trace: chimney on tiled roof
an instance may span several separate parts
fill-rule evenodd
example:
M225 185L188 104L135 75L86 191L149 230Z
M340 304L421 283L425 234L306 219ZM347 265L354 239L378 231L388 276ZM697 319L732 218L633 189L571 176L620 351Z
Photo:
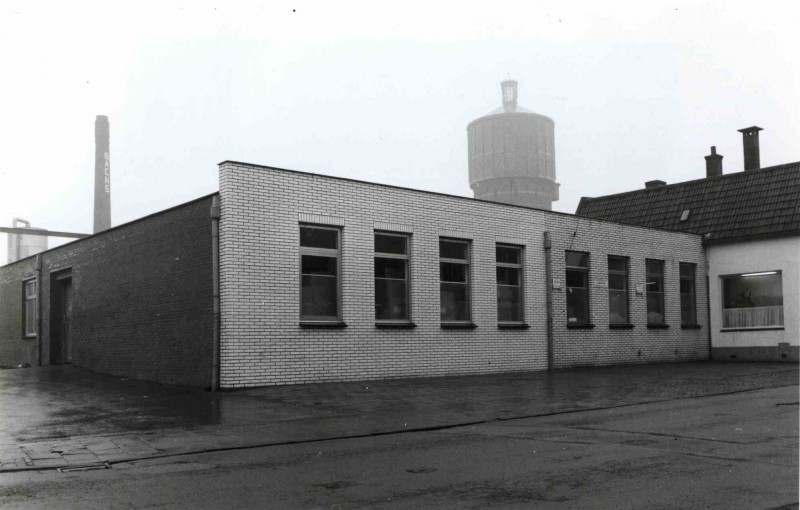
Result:
M722 162L723 156L716 153L716 146L711 146L711 154L706 156L705 155L706 165L707 178L719 176L723 175Z
M645 187L649 189L650 188L654 188L667 185L666 184L666 182L661 180L653 180L645 182Z
M760 168L760 161L759 138L758 132L763 129L757 126L750 127L738 130L743 134L744 166L744 171L756 170Z

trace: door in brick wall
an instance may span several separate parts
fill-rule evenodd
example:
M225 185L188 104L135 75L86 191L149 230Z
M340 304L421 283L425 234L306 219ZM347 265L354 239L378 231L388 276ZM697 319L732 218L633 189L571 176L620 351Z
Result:
M72 280L70 272L54 274L51 279L51 339L51 364L58 364L70 363L72 360L70 336L72 308Z

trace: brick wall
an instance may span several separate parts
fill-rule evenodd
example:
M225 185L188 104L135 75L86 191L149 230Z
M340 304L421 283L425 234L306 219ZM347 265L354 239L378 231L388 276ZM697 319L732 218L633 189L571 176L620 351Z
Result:
M90 237L42 253L42 362L49 365L51 359L51 296L57 292L53 278L60 271L71 270L73 292L72 323L70 332L72 364L100 372L173 384L205 387L211 385L212 341L212 259L210 211L211 197L205 197ZM16 279L11 273L15 265L0 268L0 279ZM14 303L2 307L4 316L14 313Z
M227 162L220 166L220 191L222 212L220 245L222 309L221 340L221 385L228 388L292 383L541 370L547 368L546 301L543 231L553 232L553 273L563 281L565 247L591 252L592 279L605 271L607 253L631 257L631 284L643 282L644 256L666 260L667 330L648 330L645 325L644 296L631 297L632 330L608 330L607 289L592 288L591 301L596 327L590 330L566 330L563 290L554 295L556 366L706 359L708 355L704 285L698 285L698 314L703 330L681 330L678 304L677 260L698 263L698 284L705 278L705 260L699 236L651 230L530 209L347 180ZM299 224L305 222L342 226L342 311L346 329L303 329L299 324ZM376 329L374 317L373 233L376 229L410 232L411 318L417 328L392 330ZM441 235L472 240L472 318L476 329L442 330L440 323L438 242ZM525 319L530 328L521 330L497 329L495 246L497 242L524 245Z
M37 337L25 337L23 333L23 280L35 276L35 257L30 257L0 268L0 367L12 367L23 364L37 365L38 361Z
M664 361L681 361L708 359L709 353L706 276L707 264L700 236L634 227L620 224L608 223L570 215L547 214L546 227L551 233L553 244L553 276L560 284L561 289L553 289L554 362L555 368ZM593 329L568 329L566 317L565 250L590 252L590 312ZM609 329L608 282L608 254L629 257L629 310L632 329ZM665 321L670 328L664 329L647 328L646 294L635 292L637 284L645 288L645 260L649 259L664 260ZM682 329L681 324L679 262L696 263L697 317L701 329Z

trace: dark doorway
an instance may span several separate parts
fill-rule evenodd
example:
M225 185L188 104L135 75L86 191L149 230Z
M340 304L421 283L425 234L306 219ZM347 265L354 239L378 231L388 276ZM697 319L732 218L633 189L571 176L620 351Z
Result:
M50 325L50 358L51 364L63 364L72 362L70 335L72 308L72 279L71 270L51 274L50 286L50 308L51 312Z

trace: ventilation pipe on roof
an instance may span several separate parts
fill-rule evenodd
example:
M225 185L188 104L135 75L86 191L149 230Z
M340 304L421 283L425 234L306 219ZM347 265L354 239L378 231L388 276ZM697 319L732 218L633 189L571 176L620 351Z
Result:
M716 153L716 146L711 146L711 154L706 156L705 155L706 165L707 178L719 176L723 174L722 162L723 156Z
M664 186L666 185L666 182L661 180L653 180L645 182L645 187L649 189L650 188L654 188Z
M764 129L757 126L753 126L751 127L737 130L743 134L744 168L745 171L756 170L760 168L760 160L759 137L758 132Z

